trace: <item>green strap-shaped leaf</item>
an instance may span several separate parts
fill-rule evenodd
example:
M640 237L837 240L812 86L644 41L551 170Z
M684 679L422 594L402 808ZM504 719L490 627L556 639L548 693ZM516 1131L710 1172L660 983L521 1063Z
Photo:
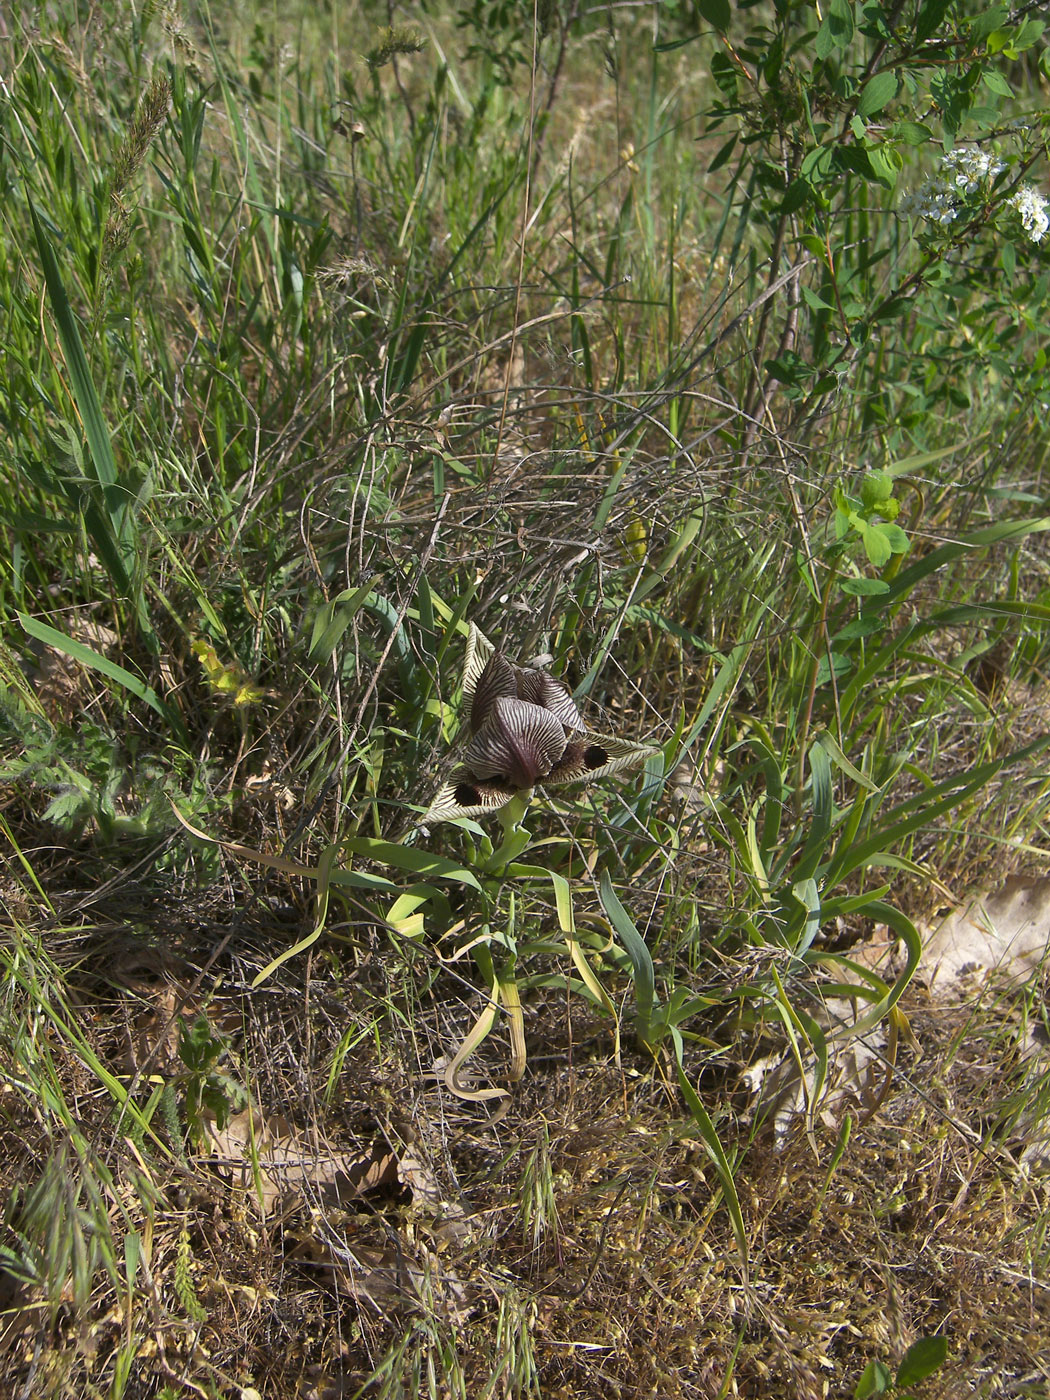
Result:
M794 873L797 882L814 876L827 854L834 809L830 760L825 750L818 741L811 746L809 753L812 802L812 820L809 833Z
M1029 535L1050 529L1050 516L1020 521L1008 521L978 529L959 539L939 547L902 571L891 583L890 592L874 602L880 610L890 601L906 596L923 580L945 564L961 556L1002 543L1012 542L1019 543Z
M896 1004L912 979L921 955L921 939L915 926L903 913L892 906L881 901L873 901L866 912L871 919L884 923L898 934L906 949L906 965L886 995L882 998L849 1029L850 1037L862 1035L882 1021Z
M317 872L316 914L314 926L309 934L273 959L252 981L251 986L255 988L270 977L280 966L310 947L321 937L326 923L333 861L338 851L338 846L330 844L323 851L318 863Z
M457 1053L444 1070L444 1081L451 1092L461 1099L474 1102L482 1102L508 1097L508 1091L497 1088L470 1090L461 1085L458 1078L460 1069L485 1039L496 1024L499 1015L500 983L487 949L480 945L475 950L475 959L489 987L488 1000L473 1026L461 1044Z
M548 874L554 888L559 924L565 937L571 958L586 988L597 1001L612 1017L616 1026L614 1051L616 1062L619 1063L620 1053L619 1022L614 1005L604 988L598 980L588 960L575 935L575 921L570 885L564 877L553 871L541 873Z
M712 1120L703 1106L685 1071L683 1062L684 1042L680 1032L671 1026L670 1033L675 1049L677 1075L682 1092L701 1141L716 1170L730 1219L745 1275L747 1271L748 1251L747 1236L732 1170Z
M618 899L607 871L602 871L599 884L599 898L631 962L638 1013L638 1031L641 1039L648 1044L654 1006L656 1002L654 967L652 958L644 939Z
M19 611L17 616L21 626L28 635L63 653L83 665L96 670L116 682L156 712L176 735L185 740L185 733L181 718L176 711L159 698L154 690L131 672L88 646Z
M308 652L309 659L319 665L330 659L350 623L365 604L371 592L370 581L355 590L348 589L341 592L328 603L319 608L314 620Z
M481 893L481 886L474 874L453 861L426 851L375 838L356 837L347 841L344 846L350 853L360 855L416 874L444 879L471 887Z

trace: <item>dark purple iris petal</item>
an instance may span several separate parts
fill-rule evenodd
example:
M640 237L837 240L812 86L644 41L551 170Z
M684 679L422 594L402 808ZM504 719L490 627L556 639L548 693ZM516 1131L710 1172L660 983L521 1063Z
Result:
M566 745L565 731L552 714L536 705L517 699L501 697L495 700L491 713L466 748L463 757L464 766L474 778L492 780L516 790L529 788L548 773L564 752Z

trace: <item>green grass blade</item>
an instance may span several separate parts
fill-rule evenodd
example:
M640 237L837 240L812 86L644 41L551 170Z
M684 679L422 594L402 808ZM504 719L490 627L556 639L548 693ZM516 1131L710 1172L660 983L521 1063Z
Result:
M967 535L939 547L902 571L891 584L889 592L878 596L863 612L880 611L888 604L907 596L923 580L945 565L964 555L972 554L978 550L1009 542L1019 543L1031 534L1050 530L1050 516L1027 520L1002 522L973 531Z
M615 1035L615 1057L618 1064L620 1055L619 1024L615 1008L608 994L598 980L577 939L571 888L567 879L554 871L546 871L536 866L536 873L541 876L549 875L555 895L559 925L565 937L570 956L585 987L597 1004L611 1016L616 1026Z
M607 871L603 871L600 878L599 895L604 908L631 961L638 1013L638 1028L640 1037L647 1043L655 1001L655 981L653 960L644 939L618 899Z
M680 1087L701 1141L716 1170L744 1271L746 1276L749 1252L746 1231L732 1170L712 1120L700 1100L685 1071L683 1062L684 1044L681 1033L672 1026L670 1032L675 1047L677 1075Z
M252 989L256 988L270 977L281 966L312 946L322 935L326 925L333 864L338 848L333 844L326 847L319 860L316 875L316 913L313 927L307 935L292 946L284 950L258 973L251 983Z
M31 201L29 207L49 297L64 352L74 398L81 418L93 469L99 486L112 547L106 550L107 564L114 576L114 581L125 594L130 593L131 581L129 569L135 559L129 532L130 494L120 481L109 432L102 413L76 323L61 277L56 257ZM93 523L95 530L104 530L103 517L98 515Z
M83 665L98 671L124 688L162 717L172 732L184 741L186 736L182 720L176 711L159 698L153 689L123 667L84 644L71 638L51 627L20 612L16 615L21 626L28 635L68 656Z
M906 949L906 964L887 994L883 997L849 1029L851 1036L864 1034L882 1021L899 1000L908 986L918 965L922 949L920 935L911 920L895 907L881 901L873 901L866 910L867 917L885 924L897 933Z
M314 619L308 651L309 659L314 663L323 664L331 658L344 633L370 596L372 586L370 581L355 590L345 589L319 609Z

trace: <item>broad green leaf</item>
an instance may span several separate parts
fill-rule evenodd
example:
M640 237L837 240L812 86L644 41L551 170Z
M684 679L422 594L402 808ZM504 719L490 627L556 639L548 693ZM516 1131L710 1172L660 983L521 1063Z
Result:
M729 0L696 0L696 8L701 17L713 26L718 32L724 33L729 30L731 15Z
M814 42L814 51L818 59L825 60L837 49L847 48L852 41L854 33L854 24L853 7L849 0L829 0L826 12Z
M907 1351L897 1372L896 1383L898 1388L915 1384L923 1380L939 1368L947 1357L949 1346L947 1338L938 1335L919 1339Z
M890 297L878 305L871 318L873 324L895 319L914 309L915 302L910 297Z
M927 0L920 8L916 23L916 39L920 44L932 36L941 24L952 0Z
M833 310L832 305L821 297L809 287L804 285L801 287L803 298L808 306L812 309L818 311L829 311Z
M854 1393L854 1400L871 1400L871 1398L885 1394L891 1388L893 1381L892 1374L886 1366L877 1360L870 1361L862 1374Z
M907 534L902 528L891 521L887 520L878 523L877 528L887 541L893 554L904 554L910 549L910 543ZM889 510L884 510L882 514L889 514Z
M896 96L899 84L896 75L891 72L884 72L875 75L863 88L857 106L857 112L860 117L865 118L875 115L883 110L888 103Z
M1047 26L1043 21L1029 17L1023 20L1019 28L1014 35L1014 45L1019 51L1023 51L1035 44L1042 36Z
M840 644L871 636L882 629L883 625L882 621L877 615L868 615L854 620L835 632L831 642Z
M1015 95L1009 83L1001 73L994 69L987 69L982 72L981 77L983 83L992 93L1005 98L1011 98Z
M827 685L833 672L836 677L843 677L849 674L853 667L853 663L849 657L837 652L828 653L824 652L819 659L816 675L816 682L818 686Z
M977 40L985 39L1006 22L1009 16L1009 8L1005 5L993 5L975 18L971 23L970 30L972 37Z
M815 185L807 179L801 177L792 181L788 186L780 207L781 214L786 216L797 212L812 200L819 201L821 197L817 194Z
M930 128L920 123L906 120L902 120L894 124L890 131L891 136L903 140L906 144L917 147L926 143L932 139L933 133Z
M857 526L860 532L863 545L869 560L874 567L880 568L886 564L892 556L893 552L887 539L878 525L874 525L858 517Z
M876 146L868 146L865 151L870 171L880 183L890 189L894 187L903 167L903 162L900 154L893 145L885 142Z
M858 577L842 580L840 584L841 591L852 596L876 596L889 592L889 586L884 580L865 577Z

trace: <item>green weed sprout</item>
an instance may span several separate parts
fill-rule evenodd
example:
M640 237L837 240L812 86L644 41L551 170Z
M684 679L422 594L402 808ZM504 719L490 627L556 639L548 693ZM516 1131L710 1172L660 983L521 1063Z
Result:
M916 1400L909 1388L928 1377L941 1367L948 1354L948 1341L942 1335L918 1339L905 1354L895 1376L884 1363L874 1360L867 1365L854 1392L854 1400L869 1400L873 1397L888 1395L900 1400Z

